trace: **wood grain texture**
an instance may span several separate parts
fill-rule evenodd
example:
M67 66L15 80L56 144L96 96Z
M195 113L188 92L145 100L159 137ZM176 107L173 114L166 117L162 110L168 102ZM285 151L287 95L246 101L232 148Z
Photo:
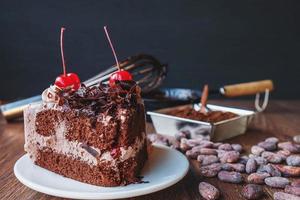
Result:
M254 95L258 93L264 93L267 89L270 91L274 90L273 89L273 84L272 80L263 80L261 81L257 81L245 83L241 83L237 84L229 85L224 86L224 91L225 91L224 95L228 97L236 97L241 96Z
M246 134L227 140L229 143L241 143L248 153L251 146L263 139L270 136L275 136L282 140L291 140L294 135L300 134L300 128L299 124L300 118L300 101L271 101L270 105L264 113L260 113L255 117ZM25 153L23 149L24 142L23 123L21 120L20 122L13 122L0 127L0 199L41 199L45 200L54 199L62 199L33 191L20 183L15 177L13 173L13 168L15 161ZM242 185L219 182L216 178L204 178L199 176L197 163L191 160L191 169L185 178L178 183L162 191L147 195L134 198L130 198L130 200L139 200L143 199L150 200L163 200L167 199L178 200L201 199L198 190L198 185L200 181L206 181L211 183L221 190L222 195L221 199L231 200L242 199L241 193ZM208 103L214 103L220 105L226 105L234 107L239 107L253 109L253 102L247 101L211 101ZM264 187L265 193L264 199L271 199L275 190L268 187ZM153 132L153 127L149 123L147 127L148 132Z

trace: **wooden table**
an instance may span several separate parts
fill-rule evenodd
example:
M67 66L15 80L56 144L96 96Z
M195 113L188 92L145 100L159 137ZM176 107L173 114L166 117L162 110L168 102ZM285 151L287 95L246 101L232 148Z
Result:
M300 128L299 124L300 120L300 101L272 101L266 111L257 115L250 126L246 134L227 140L231 143L241 143L248 153L250 147L266 137L275 136L282 140L291 140L293 135L300 134ZM14 175L13 170L14 163L25 153L23 149L24 142L23 129L23 121L18 122L13 122L1 127L0 128L0 199L61 199L40 193L39 193L26 187L19 182ZM201 199L198 190L198 185L200 181L206 181L212 183L221 190L222 195L222 199L243 199L240 193L241 193L242 185L238 185L220 182L215 178L203 178L199 176L194 162L192 162L191 169L185 178L178 183L162 191L147 195L135 198L130 198L135 200L142 199L164 200L167 199L177 200L192 199ZM253 109L253 101L213 101L211 102L221 105L228 105L232 106ZM263 199L272 199L272 195L275 190L265 187L266 194ZM152 133L153 127L148 123L148 131Z

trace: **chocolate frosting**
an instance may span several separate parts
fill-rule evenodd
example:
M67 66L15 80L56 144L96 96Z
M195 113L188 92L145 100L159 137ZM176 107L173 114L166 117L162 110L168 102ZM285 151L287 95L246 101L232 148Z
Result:
M117 108L128 108L136 106L140 97L140 89L135 81L116 81L116 84L113 88L106 84L101 84L97 86L88 87L83 84L81 85L80 89L74 92L70 91L65 91L60 94L60 98L59 105L62 106L80 111L83 113L90 115L96 115L99 113L107 112L108 113L114 113Z

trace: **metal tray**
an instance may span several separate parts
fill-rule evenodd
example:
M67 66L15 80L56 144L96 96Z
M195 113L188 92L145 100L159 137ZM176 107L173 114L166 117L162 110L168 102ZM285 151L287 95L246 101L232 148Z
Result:
M234 113L238 115L237 117L222 121L214 123L205 122L201 121L188 119L165 114L174 109L185 109L194 106L195 109L199 109L200 105L193 105L189 104L189 105L178 106L169 108L161 109L153 112L149 111L147 113L151 118L156 131L156 132L164 135L173 136L179 131L189 131L192 138L203 137L210 138L214 141L220 141L239 135L243 134L246 132L248 125L252 119L255 113L254 111L247 110L227 107L208 104L207 107L212 110L225 111Z

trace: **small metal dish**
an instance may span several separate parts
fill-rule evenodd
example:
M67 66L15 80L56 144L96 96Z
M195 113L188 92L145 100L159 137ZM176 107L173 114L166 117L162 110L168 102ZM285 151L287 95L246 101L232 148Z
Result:
M239 135L243 134L246 132L248 125L251 121L255 113L254 111L247 110L214 105L208 104L207 106L209 110L215 111L219 111L230 112L234 113L238 115L237 117L226 120L213 123L188 119L174 116L168 114L171 110L176 109L176 110L190 108L194 106L195 109L199 109L200 105L198 104L193 105L189 104L189 105L178 106L174 107L157 110L152 112L148 111L147 113L151 118L156 131L156 132L164 135L173 136L180 131L189 131L192 138L196 138L200 137L209 138L215 141L222 141L229 138Z

